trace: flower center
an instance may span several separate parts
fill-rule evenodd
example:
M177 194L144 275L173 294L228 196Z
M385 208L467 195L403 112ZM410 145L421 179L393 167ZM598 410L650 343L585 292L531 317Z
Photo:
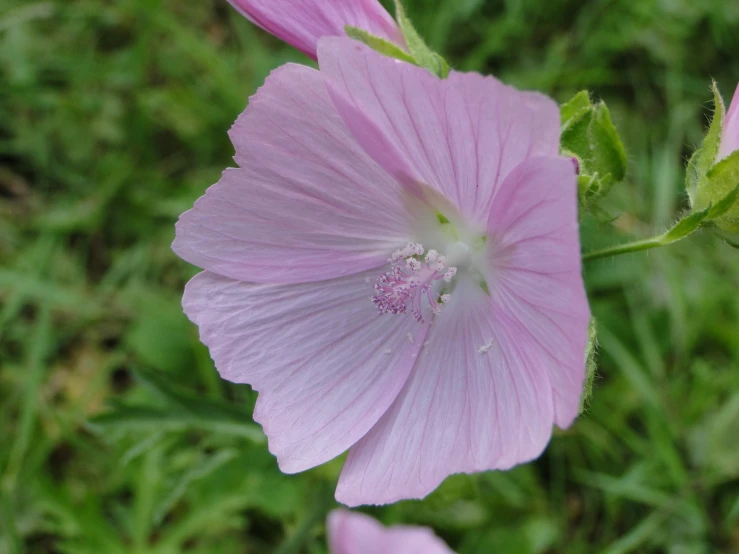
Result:
M446 259L435 250L429 250L424 257L425 250L421 244L410 243L404 249L395 251L389 260L392 266L390 271L379 276L374 286L375 294L369 299L377 306L379 313L404 314L409 311L419 323L424 321L423 314L425 303L433 314L441 314L443 304L451 300L451 295L438 290L434 285L439 281L450 283L457 271L456 267L448 267Z

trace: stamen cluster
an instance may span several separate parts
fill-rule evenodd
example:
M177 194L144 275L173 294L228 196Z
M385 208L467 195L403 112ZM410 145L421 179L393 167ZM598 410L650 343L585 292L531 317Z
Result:
M441 280L450 283L457 271L456 267L447 267L446 258L433 249L429 250L424 257L425 250L421 244L409 243L405 248L396 250L388 261L393 265L390 271L379 276L374 286L375 293L370 299L377 307L380 314L404 314L409 311L418 322L424 322L423 311L424 297L433 315L441 314L443 305L452 298L449 293L439 294L434 292L434 283Z

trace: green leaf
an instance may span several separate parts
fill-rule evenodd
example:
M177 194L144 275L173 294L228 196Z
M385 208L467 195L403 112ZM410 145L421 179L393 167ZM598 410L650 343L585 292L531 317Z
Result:
M603 174L610 174L616 183L625 179L627 166L627 158L625 149L611 118L610 112L605 103L600 101L594 108L594 118L590 128L591 144L594 148L593 159L597 170Z
M416 64L416 59L407 52L395 44L383 38L374 35L363 29L348 25L344 27L347 36L364 44L376 51L388 57L414 64Z
M170 383L161 372L143 370L138 368L136 374L146 387L158 394L167 405L166 409L149 406L119 406L111 412L98 416L90 422L93 427L130 429L135 428L178 430L189 428L201 428L244 437L256 442L264 442L264 436L260 428L251 421L251 414L245 410L223 401L212 400L204 396L187 391Z
M135 374L149 389L155 392L172 405L197 415L216 415L236 421L251 420L251 414L246 410L223 401L212 400L195 393L172 384L167 375L161 372L145 370L137 367Z
M706 171L714 163L718 154L723 126L723 122L726 114L725 106L717 85L714 80L711 87L714 97L714 101L715 113L706 136L702 145L704 153L704 158L701 162L705 164Z
M562 104L560 108L561 118L561 132L563 133L586 116L588 112L592 109L592 105L588 91L584 90L577 93L569 102Z
M113 411L99 415L88 422L92 428L103 432L117 430L143 432L153 430L171 432L194 430L200 430L241 437L256 443L265 443L264 435L258 426L244 420L235 420L229 417L212 413L203 413L197 414L190 412L153 408L146 406L117 406Z
M434 51L434 56L436 59L439 69L438 76L443 79L445 79L449 76L450 67L447 61L442 56L435 52Z
M694 153L689 162L686 174L686 188L693 206L700 208L704 207L710 201L702 197L702 190L705 184L705 177L715 162L719 149L723 123L726 112L724 103L717 86L714 80L711 87L714 97L714 114L707 133L700 148Z
M446 61L439 55L431 50L417 31L408 17L401 0L395 0L396 14L397 21L410 52L417 65L426 69L437 76L443 79L447 77L449 72L449 67Z
M686 237L691 234L699 228L707 218L709 214L709 208L691 213L682 219L661 237L662 244L666 245Z

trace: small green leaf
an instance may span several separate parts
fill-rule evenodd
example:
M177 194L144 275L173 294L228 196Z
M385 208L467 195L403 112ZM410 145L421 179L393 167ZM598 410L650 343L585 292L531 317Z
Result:
M560 107L561 119L561 132L563 133L573 125L582 119L592 109L592 105L588 91L579 91L571 100Z
M590 127L591 144L594 148L593 157L599 172L603 174L610 174L616 183L625 179L627 166L627 158L625 149L611 118L610 112L605 103L601 102L595 106L593 121Z
M136 375L146 387L158 395L167 404L166 408L158 408L150 405L140 406L119 405L112 411L101 415L91 421L92 427L105 428L119 428L123 429L136 428L170 430L181 430L189 428L207 429L227 434L243 436L255 442L264 442L264 434L251 420L251 415L248 411L223 401L213 400L186 390L172 384L162 372L145 370L137 368Z
M434 53L439 69L438 76L443 79L445 79L449 76L450 67L448 63L442 56L437 53Z
M364 44L376 51L388 57L414 64L416 64L416 60L407 52L395 44L380 37L374 35L363 29L348 25L344 27L347 36Z
M719 151L723 123L726 113L725 106L717 86L714 80L711 87L714 97L714 114L707 133L700 148L695 151L689 162L686 173L686 189L693 207L703 208L711 201L703 192L706 185L706 176L714 164Z
M104 432L114 430L144 432L155 430L162 432L172 432L194 430L199 430L241 437L258 444L264 443L266 439L260 428L247 420L236 420L229 415L210 413L202 413L198 414L178 410L155 408L144 406L131 406L119 405L114 410L102 414L89 421L91 428Z
M396 14L397 21L410 52L416 64L428 70L432 73L443 79L447 77L449 72L449 67L446 61L439 55L431 50L419 34L408 17L401 0L395 0Z
M706 172L715 161L718 154L723 126L723 122L726 114L725 106L717 85L714 80L711 87L714 97L714 102L715 112L707 134L702 145L704 153L704 159L701 163L705 165Z
M661 237L661 242L664 244L669 244L686 237L694 232L702 225L709 215L709 208L693 212L681 220Z
M586 164L591 155L591 147L589 134L589 130L592 119L593 107L576 112L575 115L564 122L567 126L566 130L562 132L561 143L562 149L577 155L580 160ZM587 168L581 167L581 171Z

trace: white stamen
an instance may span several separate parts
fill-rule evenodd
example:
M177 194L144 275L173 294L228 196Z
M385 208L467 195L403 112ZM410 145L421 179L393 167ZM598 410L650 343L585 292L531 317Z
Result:
M391 270L379 276L374 285L372 300L380 313L401 314L410 313L419 323L424 321L423 312L427 309L436 315L441 313L443 304L449 301L451 297L448 293L440 295L439 287L437 283L443 279L448 284L456 274L456 268L446 267L446 259L435 250L429 250L425 258L421 258L425 251L420 243L409 243L405 248L394 251L389 260L392 265Z

